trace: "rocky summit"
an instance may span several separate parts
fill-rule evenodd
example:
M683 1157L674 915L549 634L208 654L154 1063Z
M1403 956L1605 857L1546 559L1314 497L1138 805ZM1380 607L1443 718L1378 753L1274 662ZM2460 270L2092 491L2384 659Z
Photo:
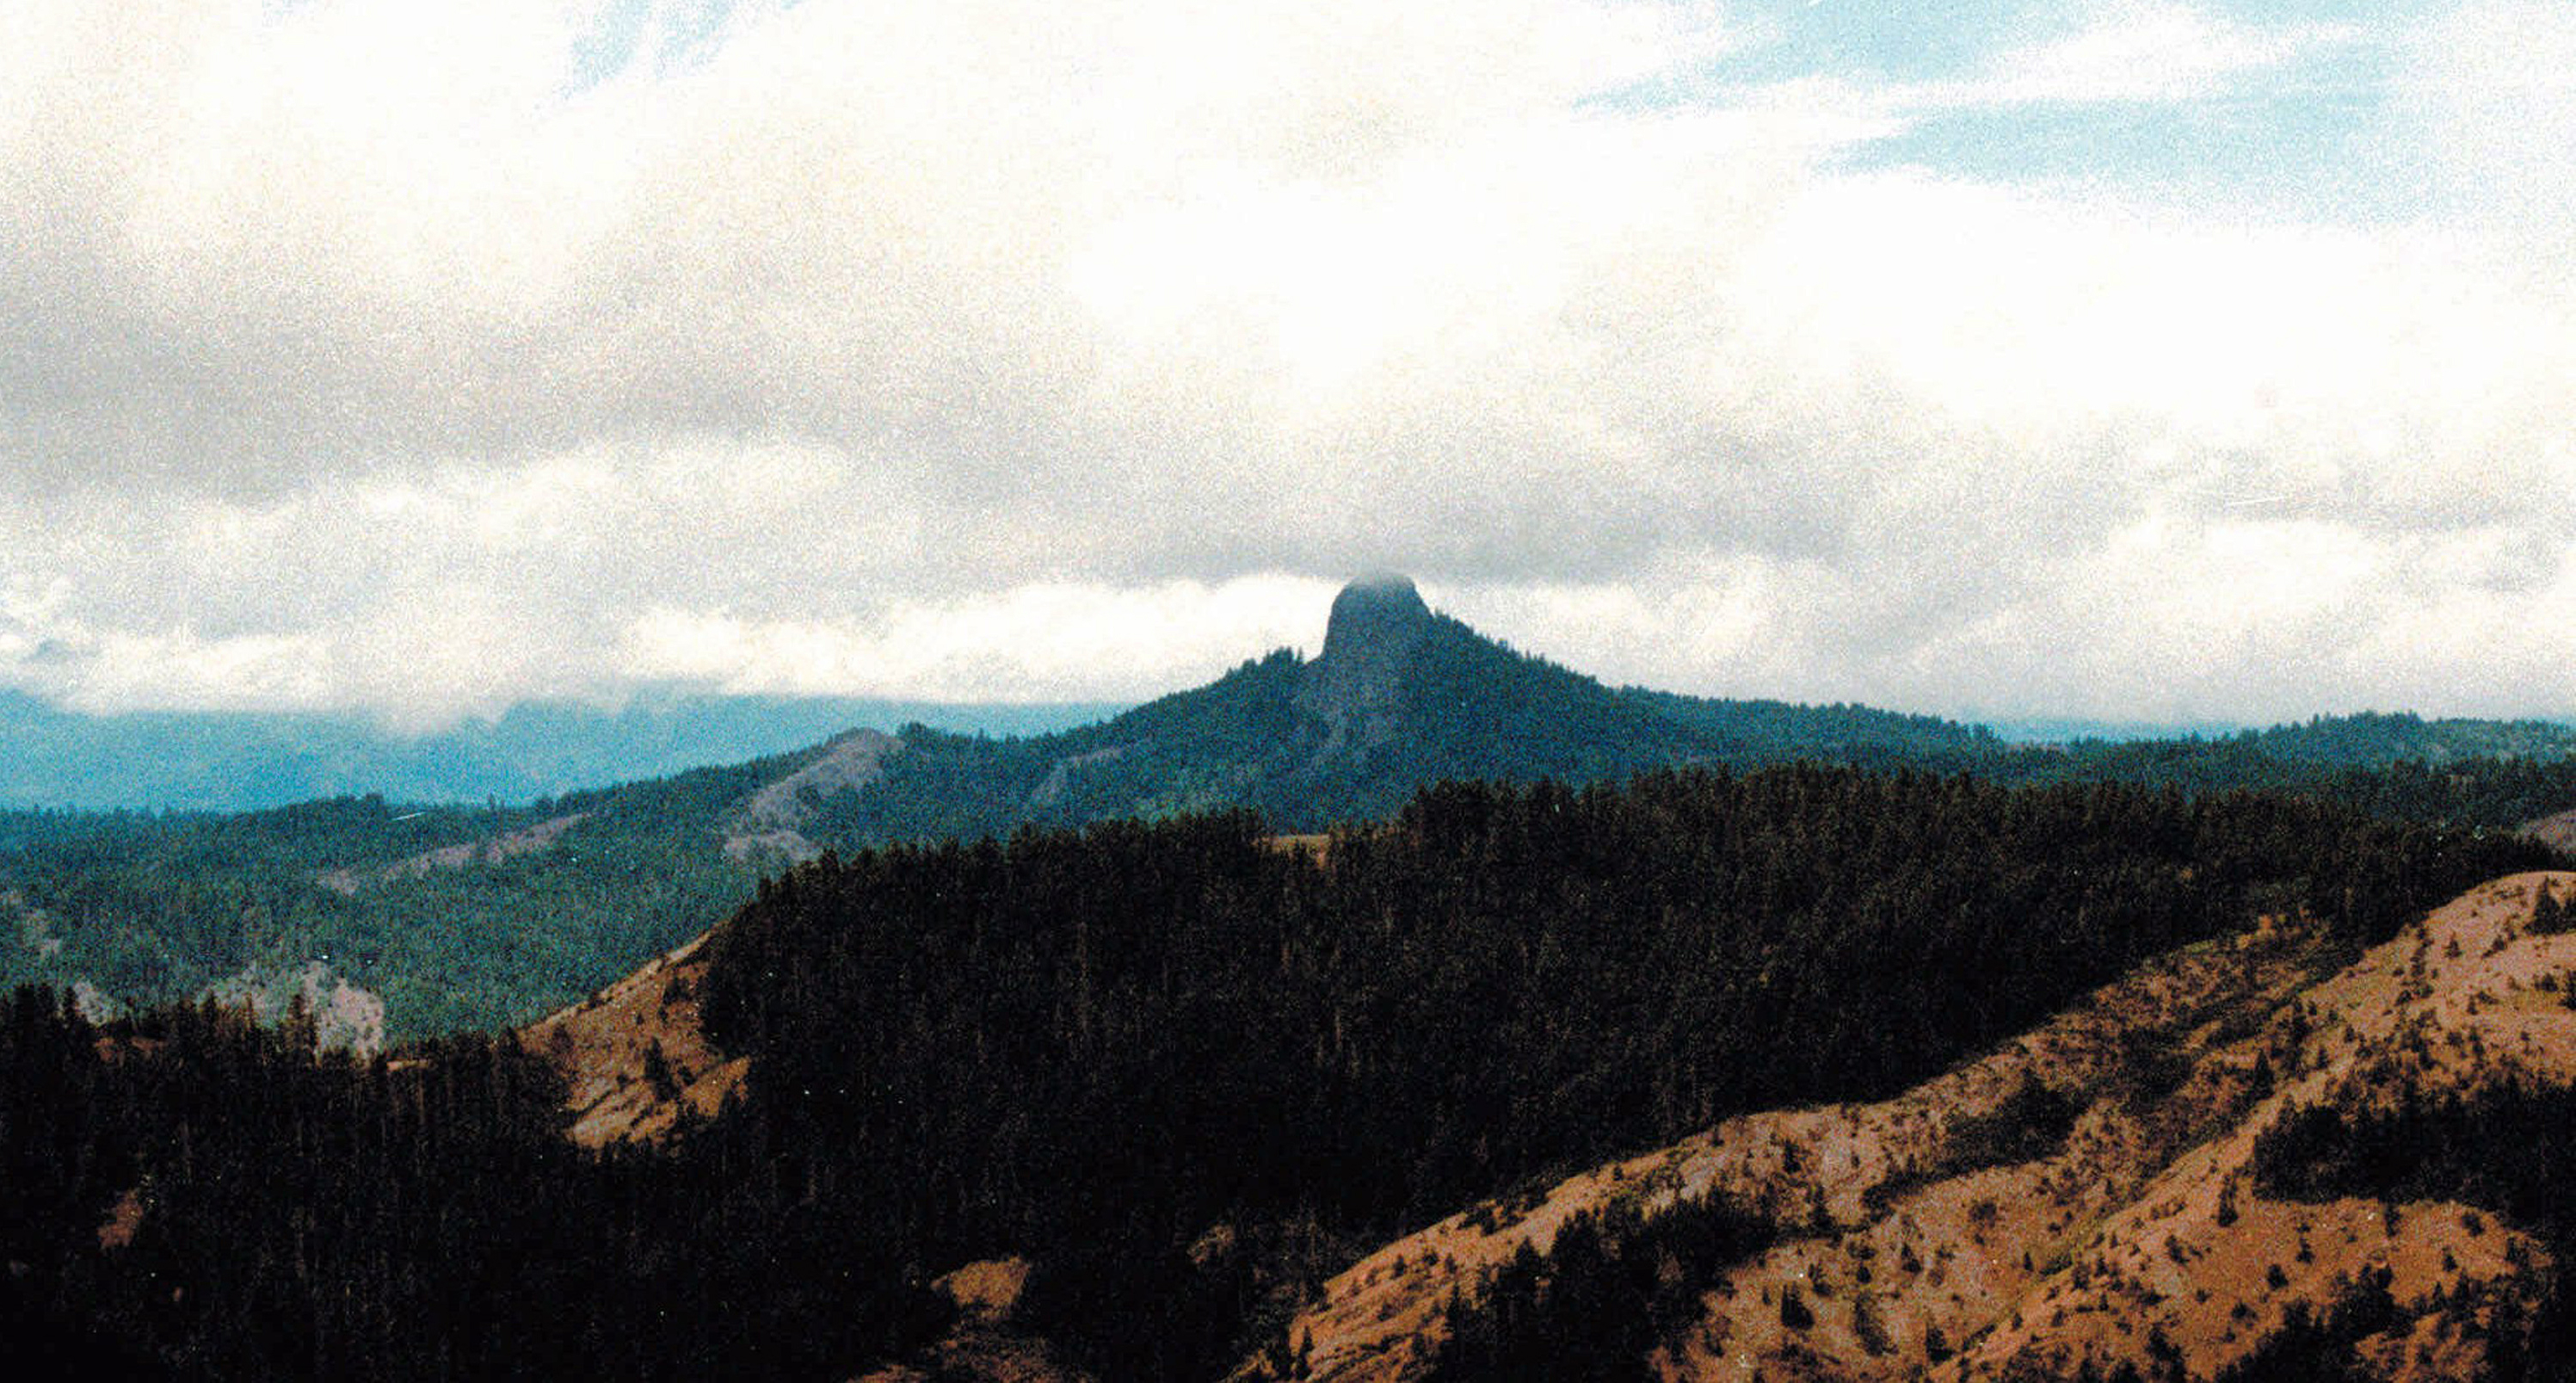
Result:
M1331 607L1322 655L1306 667L1296 698L1297 710L1323 723L1327 733L1322 754L1368 748L1389 738L1394 733L1394 715L1408 665L1438 624L1412 580L1402 575L1380 574L1353 581L1338 594Z

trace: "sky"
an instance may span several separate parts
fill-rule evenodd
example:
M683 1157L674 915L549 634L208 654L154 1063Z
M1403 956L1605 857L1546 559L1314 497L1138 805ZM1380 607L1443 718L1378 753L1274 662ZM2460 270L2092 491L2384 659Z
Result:
M1144 699L1279 645L1317 649L1329 595L1349 575L1391 567L1478 628L1618 683L1969 715L2256 722L2355 709L2576 716L2576 5L2522 1L1870 5L1851 0L1311 0L729 4L721 0L14 0L0 16L0 682L79 708L356 708L419 731L536 698L613 702L643 685L992 701Z

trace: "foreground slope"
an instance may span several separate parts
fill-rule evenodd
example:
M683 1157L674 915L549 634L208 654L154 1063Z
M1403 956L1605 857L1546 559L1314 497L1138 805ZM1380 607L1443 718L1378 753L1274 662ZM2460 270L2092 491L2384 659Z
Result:
M547 1058L563 1075L571 1121L567 1133L575 1142L593 1149L621 1141L660 1141L689 1118L712 1118L740 1086L749 1061L720 1053L706 1039L698 1015L696 989L705 972L708 935L702 934L598 992L519 1031L521 1044Z
M2524 842L2404 829L2292 799L2202 798L2108 786L2013 791L1975 782L1802 768L1650 776L1619 792L1454 784L1427 791L1383 829L1335 834L1322 858L1276 849L1243 817L1135 823L979 845L873 852L795 870L717 934L697 997L716 1042L749 1058L746 1113L789 1139L813 1183L865 1210L924 1272L1011 1254L1034 1262L1029 1325L1102 1377L1202 1378L1224 1369L1242 1335L1281 1335L1300 1284L1338 1271L1362 1246L1544 1172L1667 1141L1737 1114L1803 1099L1877 1097L1926 1079L2172 946L2237 931L2261 909L2303 908L2353 938L2387 936L2434 901L2546 854Z
M770 881L707 941L527 1032L419 1043L371 1062L315 1050L309 1017L262 1029L238 1012L191 1004L99 1028L54 993L22 990L0 1030L0 1166L11 1168L12 1214L0 1217L0 1319L61 1339L110 1337L176 1371L235 1377L345 1376L359 1359L377 1376L850 1377L885 1366L939 1375L1057 1362L1103 1380L1202 1383L1254 1356L1292 1372L1320 1286L1391 1238L1467 1206L1477 1236L1520 1219L1519 1189L1782 1106L1887 1100L2007 1041L2155 957L2238 933L2260 914L2311 919L2350 946L2387 938L2478 881L2555 862L2527 839L2405 826L2306 800L2095 785L2036 789L1812 766L1649 775L1621 789L1445 783L1382 824L1290 849L1243 812L822 857ZM2157 1141L2197 1062L2263 1022L2193 1034L2216 1009L2098 1038L2112 1072L2062 1089L2001 1074L1956 1100L1986 1114L1831 1149L1824 1126L1778 1163L1780 1194L1675 1250L1634 1290L1520 1292L1517 1256L1472 1296L1534 1308L1576 1302L1605 1326L1641 1302L1661 1334L1546 1377L1624 1377L1659 1347L1680 1367L1724 1276L1979 1169L2009 1168L2085 1147L2084 1119ZM2457 1163L2334 1162L2334 1147L2397 1147L2405 1127L2355 1124L2348 1139L2306 1112L2257 1146L2259 1198L2482 1200L2437 1184ZM2279 928L2258 947L2186 951L2205 985L2292 981L2305 933ZM1928 1295L1850 1322L1863 1353L1921 1325L1923 1355L1984 1343L1893 1311L1955 1309ZM1556 1276L1600 1278L1602 1231L1572 1217L1549 1239ZM1770 1304L1778 1327L1803 1338L1831 1333L1811 1262L1801 1295ZM2484 1229L2566 1238L2510 1195ZM1433 1328L1498 1340L1462 1298ZM1936 1252L1914 1268L1987 1311ZM505 871L578 847L581 823L553 847L488 866ZM1904 1243L1881 1252L1880 1272L1907 1273Z
M1891 1100L1748 1115L1660 1151L1606 1165L1520 1199L1481 1205L1378 1249L1329 1281L1289 1329L1313 1378L1352 1382L1427 1377L1460 1314L1526 1244L1545 1253L1577 1218L1715 1196L1748 1207L1780 1227L1775 1241L1711 1279L1647 1361L1653 1374L1680 1379L2075 1378L2134 1368L2144 1377L2280 1376L2291 1335L2366 1299L2378 1314L2329 1343L2360 1378L2479 1378L2544 1303L2553 1262L2548 1246L2481 1205L2349 1195L2300 1202L2266 1193L2282 1169L2265 1162L2264 1134L2304 1109L2404 1108L2576 1082L2576 1021L2562 979L2576 969L2576 936L2532 931L2537 890L2576 888L2576 873L2526 873L2479 886L2345 967L2325 973L2323 937L2282 925L2163 957L1996 1051ZM1237 1376L1272 1376L1276 1362L1254 1359Z

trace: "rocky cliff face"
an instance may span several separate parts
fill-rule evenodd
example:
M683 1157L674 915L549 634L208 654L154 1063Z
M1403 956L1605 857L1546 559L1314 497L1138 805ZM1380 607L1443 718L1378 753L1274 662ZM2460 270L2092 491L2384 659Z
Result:
M1307 666L1295 700L1298 711L1323 725L1324 739L1316 754L1320 758L1365 751L1394 737L1406 670L1438 623L1410 578L1389 574L1360 579L1345 587L1332 604L1322 655Z

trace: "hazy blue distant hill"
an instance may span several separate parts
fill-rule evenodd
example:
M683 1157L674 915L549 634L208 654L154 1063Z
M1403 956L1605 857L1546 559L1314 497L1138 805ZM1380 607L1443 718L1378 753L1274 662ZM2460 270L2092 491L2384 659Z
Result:
M2419 760L2435 765L2470 758L2557 758L2576 751L2576 727L2539 719L2495 720L2455 718L2428 720L2411 713L2389 714L2366 712L2347 716L2324 717L2247 733L2241 737L2272 757L2294 763L2336 767L2373 767L2404 760Z
M1032 734L1098 720L1117 708L1101 705L960 705L861 698L746 696L658 691L611 710L566 703L530 703L432 735L399 736L361 715L263 712L145 712L94 716L66 711L21 691L0 690L0 807L249 811L334 796L375 794L403 802L522 803L567 792L800 749L857 726L889 729L913 721L963 733Z
M2074 717L2029 716L2000 718L1985 722L1998 738L2010 744L2062 745L2085 740L2118 741L2204 739L2232 735L2253 727L2237 722L2201 720L2181 721L2134 720L2109 720Z

